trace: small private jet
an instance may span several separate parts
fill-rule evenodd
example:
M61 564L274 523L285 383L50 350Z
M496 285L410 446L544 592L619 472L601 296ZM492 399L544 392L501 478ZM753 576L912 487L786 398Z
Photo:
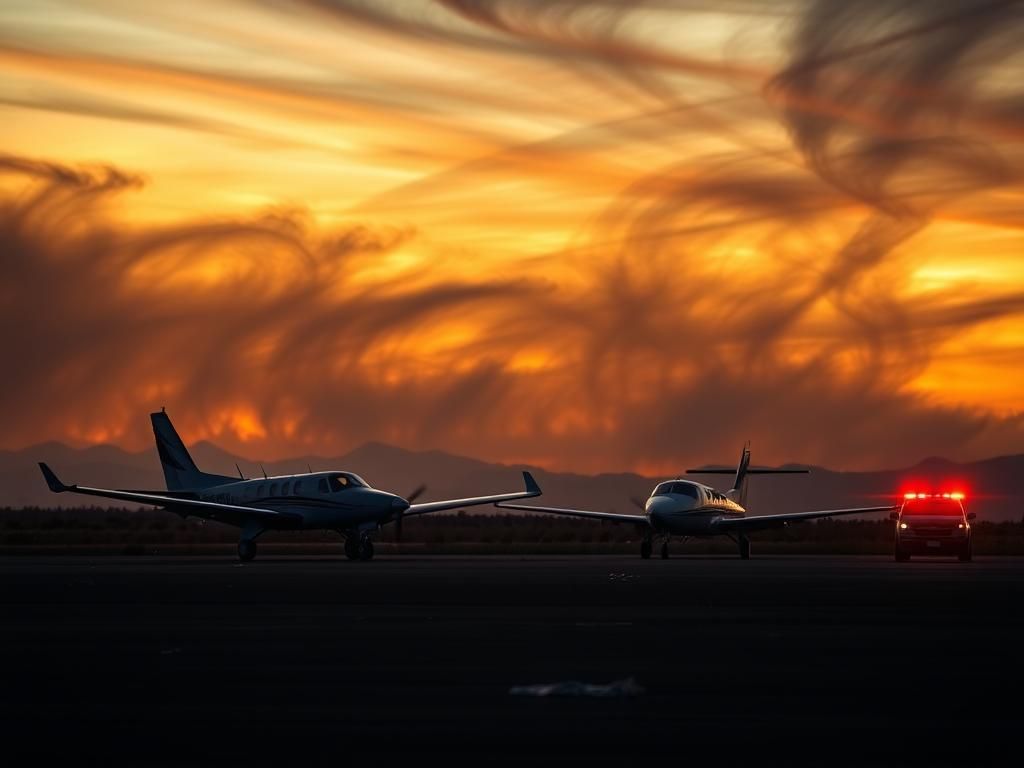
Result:
M733 488L723 493L701 483L680 479L670 480L657 485L646 503L634 502L645 511L643 515L614 513L551 507L532 506L501 502L494 504L500 508L590 518L619 523L635 524L643 533L640 549L641 558L650 558L655 538L661 539L661 558L669 558L669 541L675 537L686 539L724 535L736 542L741 559L749 559L751 550L750 532L821 518L845 515L893 511L895 506L880 506L812 511L762 516L747 516L745 509L748 477L757 474L779 474L808 473L807 469L768 469L750 468L750 445L744 447L737 468L707 468L687 470L687 474L734 474Z
M256 538L270 529L335 530L344 537L346 556L350 559L371 560L374 552L371 536L385 524L394 523L400 539L403 517L542 495L541 490L529 472L523 472L526 490L521 492L421 503L412 503L425 489L422 485L407 498L373 488L356 474L344 471L330 471L248 479L204 473L197 468L165 411L151 414L156 444L166 481L167 491L105 489L62 483L47 464L39 464L50 490L57 493L70 492L160 507L185 517L191 516L230 524L242 529L238 544L238 558L243 561L253 560L257 551Z

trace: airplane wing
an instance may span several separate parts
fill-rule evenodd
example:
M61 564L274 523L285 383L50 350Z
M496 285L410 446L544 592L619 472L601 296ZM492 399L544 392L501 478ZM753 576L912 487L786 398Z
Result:
M275 521L279 524L299 524L302 519L300 515L261 508L195 500L149 492L124 491L115 489L105 489L74 485L64 485L46 463L40 462L39 466L51 491L56 493L69 492L162 507L178 514L189 515L241 525L250 519L256 518L264 522Z
M574 509L521 505L501 503L495 503L496 507L504 509L512 509L535 512L540 512L561 515L597 519L614 522L635 524L648 527L649 523L646 516L633 514L621 514Z
M509 500L539 496L542 492L532 475L524 470L523 474L526 490L522 492L431 502L411 505L403 514L403 516L416 515L458 508L499 502Z
M845 515L879 512L889 512L895 510L896 506L876 506L853 508L813 511L772 515L723 518L716 521L713 526L713 531L723 533L733 531L744 532L784 526L790 523L801 522L808 520Z

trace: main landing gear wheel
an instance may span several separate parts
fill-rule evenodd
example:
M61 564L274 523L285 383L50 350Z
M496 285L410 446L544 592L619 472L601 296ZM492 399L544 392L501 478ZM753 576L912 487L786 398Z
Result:
M374 547L372 541L368 538L364 538L359 543L359 549L358 556L360 560L368 561L372 559L374 554Z
M351 536L346 538L344 544L344 549L347 559L351 560L355 560L359 558L359 542L357 538Z
M750 540L744 536L740 536L738 541L739 553L742 560L750 560L751 545Z
M662 559L669 559L669 543L667 539L662 543L660 555Z
M245 562L251 561L255 558L257 551L257 546L255 541L247 541L243 540L238 542L238 557L240 561Z
M640 552L642 559L648 559L651 557L652 549L652 542L649 540L645 540L641 543Z

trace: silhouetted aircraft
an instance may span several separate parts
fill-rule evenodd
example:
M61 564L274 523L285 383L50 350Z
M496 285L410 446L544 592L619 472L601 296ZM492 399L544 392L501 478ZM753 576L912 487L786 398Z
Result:
M164 410L151 414L156 443L167 485L167 491L103 489L62 483L48 466L41 462L40 467L51 491L76 493L158 506L185 517L192 516L226 523L242 528L237 550L240 561L252 560L257 552L256 540L264 531L272 529L326 529L338 531L345 538L345 552L349 559L370 560L373 555L372 534L387 523L396 523L396 537L400 538L403 517L541 495L541 490L529 472L523 472L526 490L521 492L412 504L425 489L422 485L406 498L370 487L362 478L352 472L334 471L248 479L204 473L197 468Z
M747 534L753 531L782 526L812 519L854 514L892 511L894 506L880 506L800 512L766 516L747 516L745 510L747 482L750 475L808 473L807 469L750 469L750 451L748 446L743 449L737 468L711 468L686 470L688 474L734 474L733 487L723 493L703 484L688 480L677 479L659 483L646 502L634 501L644 511L644 515L611 513L585 510L497 503L496 507L503 508L589 518L637 525L644 533L640 551L642 558L650 558L655 537L662 540L661 557L667 559L669 543L672 537L693 538L725 535L737 544L741 559L749 559L751 547Z

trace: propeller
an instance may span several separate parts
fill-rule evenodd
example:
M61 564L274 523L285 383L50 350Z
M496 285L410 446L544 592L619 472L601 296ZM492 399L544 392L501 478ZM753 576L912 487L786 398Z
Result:
M638 508L642 511L646 511L645 503L642 500L635 496L631 496L630 501Z
M400 543L402 538L402 528L404 513L404 511L397 511L395 515L395 538L396 542ZM426 491L426 484L421 484L405 497L407 502L411 504Z

